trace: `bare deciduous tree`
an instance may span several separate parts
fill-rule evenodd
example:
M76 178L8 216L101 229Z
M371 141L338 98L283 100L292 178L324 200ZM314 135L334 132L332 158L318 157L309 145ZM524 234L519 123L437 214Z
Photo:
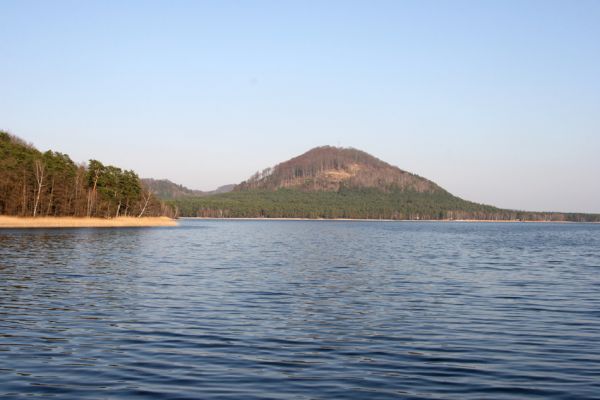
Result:
M40 201L40 198L44 184L45 172L45 165L44 161L40 159L36 159L34 162L34 166L35 178L37 187L36 190L36 194L34 202L33 215L35 217L37 213L38 206Z

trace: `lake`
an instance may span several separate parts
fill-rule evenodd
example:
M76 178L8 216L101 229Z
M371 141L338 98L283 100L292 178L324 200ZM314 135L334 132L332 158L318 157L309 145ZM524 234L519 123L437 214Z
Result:
M578 224L384 222L183 220L178 228L19 230L0 230L0 397L44 397L66 399L104 398L211 399L396 399L591 399L600 397L600 225Z

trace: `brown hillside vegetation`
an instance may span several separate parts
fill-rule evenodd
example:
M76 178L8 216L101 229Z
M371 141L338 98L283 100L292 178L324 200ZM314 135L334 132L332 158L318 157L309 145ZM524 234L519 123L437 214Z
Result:
M395 167L365 152L351 148L342 148L330 146L323 146L312 149L301 155L255 174L251 178L237 186L235 190L261 189L266 190L274 190L283 188L298 189L304 191L338 191L342 188L375 188L383 191L398 190L408 190L420 193L430 193L444 190L433 182Z

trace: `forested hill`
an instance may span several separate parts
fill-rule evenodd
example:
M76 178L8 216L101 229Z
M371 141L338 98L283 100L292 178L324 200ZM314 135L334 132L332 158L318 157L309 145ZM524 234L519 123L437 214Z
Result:
M135 172L104 164L96 160L90 160L86 166L74 163L68 155L53 151L41 152L23 140L6 132L0 131L0 215L33 216L90 216L97 217L174 215L173 208L159 200L144 186Z
M225 193L233 190L236 185L224 185L212 191L203 191L190 189L180 184L177 184L167 179L161 179L143 178L142 183L155 195L159 198L166 200L192 196L205 196L220 193Z
M143 178L141 181L153 194L162 199L174 199L189 196L201 196L205 195L205 192L198 190L192 190L180 184L178 184L166 179L161 179Z
M359 150L325 146L315 148L299 156L257 173L235 187L233 192L200 197L194 196L182 197L169 202L178 208L180 216L220 217L315 218L400 219L414 220L463 219L557 221L589 221L600 222L600 214L546 213L505 210L464 200L451 194L433 182L419 176L400 169Z
M438 186L429 180L410 173L384 162L365 152L350 148L340 148L329 146L321 146L313 149L299 156L257 173L234 189L238 191L251 189L270 190L286 188L307 191L338 191L342 189L359 189L372 188L382 191L413 191L419 193L432 193L444 191Z

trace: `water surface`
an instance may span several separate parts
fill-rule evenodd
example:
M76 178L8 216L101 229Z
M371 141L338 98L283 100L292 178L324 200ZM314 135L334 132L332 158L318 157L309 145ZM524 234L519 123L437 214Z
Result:
M117 399L154 398L174 399L223 398L327 399L334 398L481 399L546 399L599 398L600 387L600 226L583 224L441 223L320 221L225 221L185 220L179 228L124 229L0 230L0 398L43 396L64 399L106 398Z

